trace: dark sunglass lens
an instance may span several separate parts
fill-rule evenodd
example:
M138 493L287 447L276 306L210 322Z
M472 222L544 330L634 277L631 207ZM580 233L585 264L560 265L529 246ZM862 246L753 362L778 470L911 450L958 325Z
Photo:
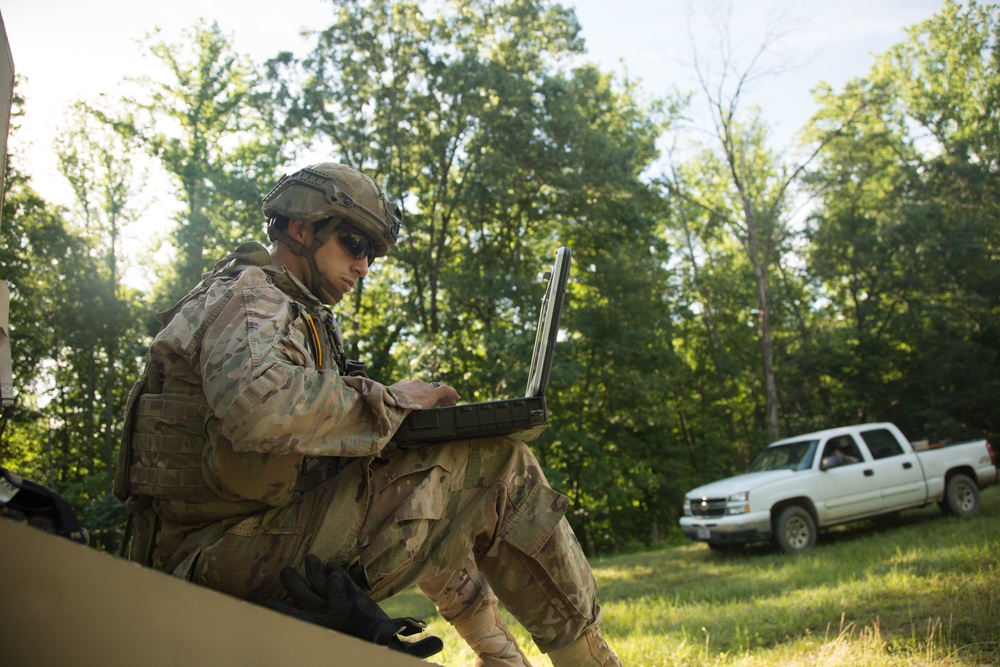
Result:
M369 266L375 262L375 249L373 244L365 237L349 232L342 232L339 236L340 240L351 255L357 259L367 258Z
M340 240L343 245L353 257L357 259L363 257L363 241L358 237L347 232L343 232L338 235Z

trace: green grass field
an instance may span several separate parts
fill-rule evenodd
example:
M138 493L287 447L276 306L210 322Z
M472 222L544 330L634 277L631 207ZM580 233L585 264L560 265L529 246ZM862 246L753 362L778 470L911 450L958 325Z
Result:
M592 559L604 616L603 634L626 666L647 667L674 665L696 666L847 665L890 667L928 665L1000 665L1000 486L982 493L982 510L974 518L962 520L944 516L935 506L909 511L886 523L861 522L823 532L815 549L804 556L788 556L762 546L720 555L700 544L686 543L634 554ZM415 588L383 603L388 614L415 616L429 621L429 631L445 640L445 650L429 660L450 667L471 665L475 656ZM536 666L550 665L520 626L506 616L524 651Z

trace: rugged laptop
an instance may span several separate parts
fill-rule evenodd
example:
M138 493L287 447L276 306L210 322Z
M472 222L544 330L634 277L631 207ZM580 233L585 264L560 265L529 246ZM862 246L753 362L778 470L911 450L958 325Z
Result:
M558 250L542 301L528 381L524 397L518 398L419 410L410 413L395 434L393 441L403 447L453 440L490 436L513 435L525 441L535 439L548 426L548 413L544 395L549 383L561 312L570 269L570 249L563 247Z

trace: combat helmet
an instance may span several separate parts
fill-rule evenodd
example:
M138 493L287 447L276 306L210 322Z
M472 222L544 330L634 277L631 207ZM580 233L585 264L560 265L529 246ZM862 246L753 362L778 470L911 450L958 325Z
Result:
M351 167L333 162L325 162L308 166L290 175L283 176L278 183L263 199L262 211L268 220L281 216L313 222L329 218L345 220L371 239L375 244L377 256L384 256L397 239L401 222L401 211L397 205L388 201L380 187L369 177Z
M268 235L271 241L280 241L309 262L314 279L313 292L320 297L317 287L322 287L337 299L342 297L319 272L315 264L315 252L342 224L352 227L372 241L376 257L385 256L398 237L402 216L400 208L389 200L374 180L351 167L333 162L324 162L305 167L290 175L283 176L274 188L263 197L262 211L268 222ZM278 222L279 220L301 219L306 222L331 221L317 229L312 244L307 247L291 238Z

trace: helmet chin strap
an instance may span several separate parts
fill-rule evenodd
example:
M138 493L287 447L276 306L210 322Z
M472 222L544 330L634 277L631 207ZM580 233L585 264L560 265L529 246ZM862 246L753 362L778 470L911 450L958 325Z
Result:
M338 290L328 278L320 272L315 259L315 249L310 247L311 252L304 255L309 266L311 277L310 290L321 302L331 305L338 303L343 299L344 293ZM324 298L329 295L330 299Z
M305 258L310 271L311 278L309 287L314 296L323 302L331 305L338 303L343 299L344 293L337 289L331 280L320 271L315 258L315 253L330 237L339 225L340 220L331 220L318 231L314 233L312 243L308 246L294 239L284 231L276 228L273 224L269 225L268 233L272 241L280 241L294 253Z

